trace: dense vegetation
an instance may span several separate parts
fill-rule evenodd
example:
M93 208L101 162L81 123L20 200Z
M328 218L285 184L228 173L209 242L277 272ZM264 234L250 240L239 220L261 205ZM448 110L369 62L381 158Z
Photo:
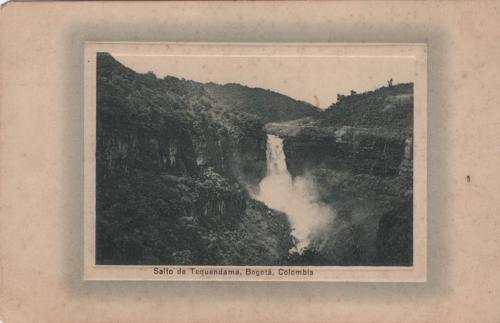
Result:
M271 91L234 84L222 85L200 83L169 76L159 80L153 73L139 74L125 67L108 54L100 53L97 58L96 221L96 260L98 264L193 264L270 265L277 264L300 265L410 265L412 260L413 85L405 84L384 87L365 93L342 96L324 112L310 105ZM271 209L250 197L247 190L256 186L266 173L266 131L283 137L287 166L292 176L306 175L315 181L320 201L336 210L336 215L330 226L325 226L312 237L312 243L302 252L289 252L294 243L286 214Z
M259 88L251 88L238 84L230 84L220 85L212 83L208 83L203 86L212 96L220 102L259 117L263 123L287 121L307 117L313 117L321 115L321 110L306 102L296 100L282 94Z
M412 151L413 135L413 84L398 84L359 94L353 92L347 96L339 95L337 102L333 104L317 118L306 118L290 122L269 124L266 130L285 137L284 146L288 169L293 176L305 175L315 181L322 202L331 206L338 212L331 226L318 232L316 238L319 246L315 251L317 259L326 259L326 263L341 265L408 265L412 264L412 197L413 155Z
M270 209L249 197L243 185L258 182L265 174L265 134L262 123L254 116L216 102L198 83L171 78L157 79L153 73L139 74L123 66L107 53L99 53L97 59L97 131L96 170L97 264L275 264L284 261L293 242L290 235L290 226L285 215Z
M339 95L337 102L331 105L322 116L321 124L330 126L335 125L366 127L382 127L392 129L411 130L413 127L413 83L407 83L391 86L382 87L372 91L361 93L353 93L348 96Z

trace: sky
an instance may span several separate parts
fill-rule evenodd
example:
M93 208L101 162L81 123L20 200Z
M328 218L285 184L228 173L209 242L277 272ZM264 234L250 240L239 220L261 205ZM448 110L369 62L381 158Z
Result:
M140 73L153 72L160 78L169 75L205 83L212 82L220 84L237 83L251 87L258 87L278 92L299 100L305 101L324 109L336 101L337 94L349 94L352 89L359 93L372 90L385 85L390 78L394 79L394 84L401 83L413 82L415 75L415 60L408 57L252 57L190 56L113 56L119 61L126 66Z

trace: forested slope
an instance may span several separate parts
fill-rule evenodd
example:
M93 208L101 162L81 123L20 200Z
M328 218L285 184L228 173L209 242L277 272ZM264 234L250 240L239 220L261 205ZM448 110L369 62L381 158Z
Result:
M299 118L319 116L322 110L308 103L293 99L285 95L272 91L260 88L251 88L238 84L230 84L220 85L212 83L207 83L204 86L208 93L213 96L216 100L229 106L232 106L237 109L256 116L264 123L285 121L299 119Z
M290 233L290 226L285 215L269 209L265 205L250 198L243 185L257 183L265 174L265 133L261 121L256 117L216 102L198 83L171 78L157 79L153 73L139 74L125 67L108 54L99 52L97 59L97 147L96 157L97 223L97 264L275 264L284 261L293 242Z

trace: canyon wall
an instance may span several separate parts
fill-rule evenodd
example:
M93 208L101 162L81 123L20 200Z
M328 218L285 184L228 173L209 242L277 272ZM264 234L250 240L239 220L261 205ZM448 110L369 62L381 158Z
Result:
M331 225L316 234L316 247L328 263L340 265L412 265L412 200L413 152L412 121L413 117L412 84L403 84L390 87L386 87L370 92L340 97L340 101L333 105L318 118L286 123L266 125L268 132L277 134L284 138L284 148L288 170L294 177L302 176L314 181L320 197L319 203L325 203L336 210L336 216Z
M199 83L168 77L159 80L153 73L138 74L122 65L107 53L99 53L97 60L96 217L96 251L98 264L280 264L286 259L293 244L290 225L285 214L272 210L249 196L245 187L257 184L266 174L266 135L263 125L257 117L219 103L210 96Z
M159 79L153 73L139 74L125 67L108 54L99 52L97 60L96 217L96 251L98 264L202 264L261 265L286 264L348 265L410 265L412 261L412 203L413 87L411 83L391 86L364 93L338 97L338 101L324 112L310 105L264 89L253 89L238 85L205 84L169 76ZM314 203L332 210L331 219L311 236L311 244L300 253L289 253L295 243L288 215L272 209L251 197L266 174L266 134L274 134L282 138L287 168L292 178L302 177L314 185Z

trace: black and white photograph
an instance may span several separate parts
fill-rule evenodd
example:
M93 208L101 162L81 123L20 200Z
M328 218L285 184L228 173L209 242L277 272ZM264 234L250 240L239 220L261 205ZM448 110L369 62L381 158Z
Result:
M95 194L93 252L94 266L149 266L153 275L226 276L277 279L307 279L329 268L413 268L415 261L414 207L415 83L419 72L416 57L408 55L322 54L301 53L301 46L285 47L285 53L275 50L260 54L247 49L241 55L235 47L226 55L203 54L204 44L199 51L166 55L97 49L91 53L95 61L95 174Z
M300 323L500 323L500 148L500 5L494 1L198 1L38 1L8 0L0 9L0 323L130 323Z

